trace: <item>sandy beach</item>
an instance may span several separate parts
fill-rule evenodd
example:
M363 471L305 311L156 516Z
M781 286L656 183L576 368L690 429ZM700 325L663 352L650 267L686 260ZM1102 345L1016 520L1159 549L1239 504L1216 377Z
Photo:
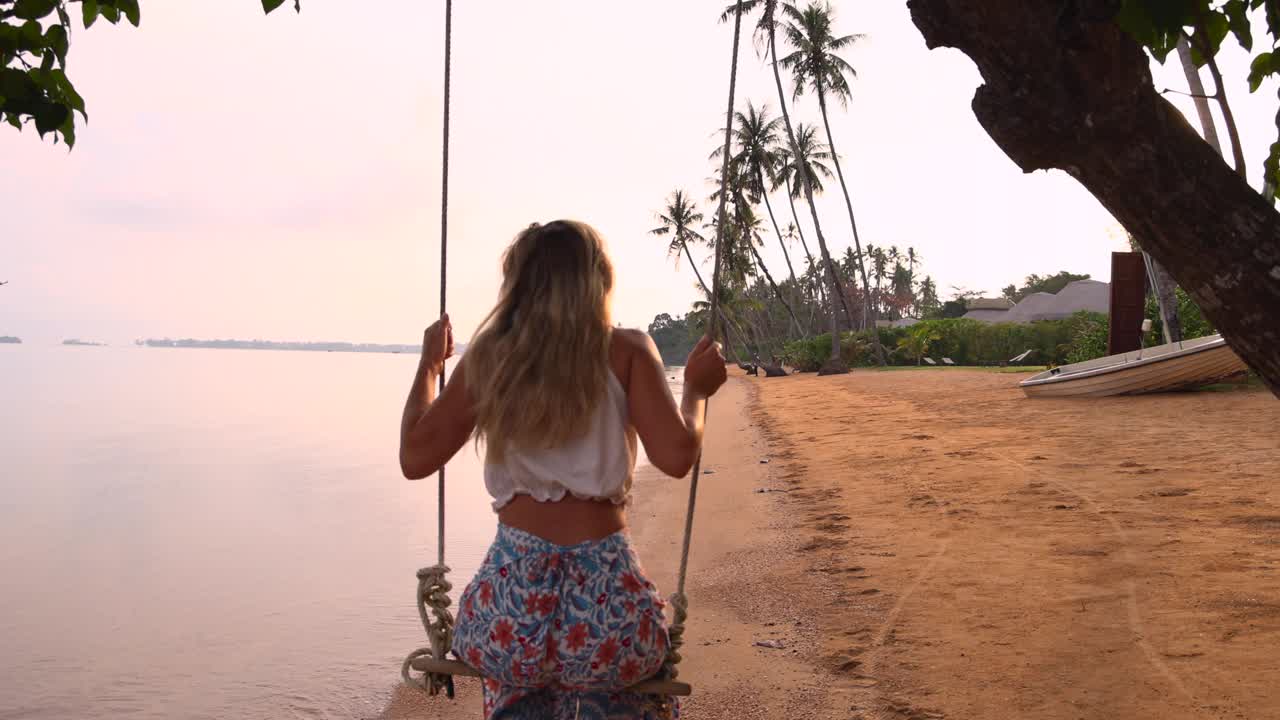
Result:
M1081 401L1026 401L1016 387L1017 375L961 370L858 372L842 377L734 378L712 402L690 577L691 620L682 677L695 685L686 718L865 718L919 720L946 718L1280 718L1274 656L1280 645L1280 493L1280 402L1260 389ZM637 479L632 524L645 564L664 592L674 587L687 485L646 473ZM385 718L477 716L478 687L461 681L458 701L428 700L402 688Z

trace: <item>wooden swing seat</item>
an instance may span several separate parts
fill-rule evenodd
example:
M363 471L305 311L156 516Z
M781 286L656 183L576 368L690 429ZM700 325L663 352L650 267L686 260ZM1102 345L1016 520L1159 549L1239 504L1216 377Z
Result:
M461 662L454 660L436 660L427 656L414 658L410 664L414 670L425 673L484 678L477 670ZM673 680L647 679L626 688L626 692L687 697L692 694L692 687L687 683Z

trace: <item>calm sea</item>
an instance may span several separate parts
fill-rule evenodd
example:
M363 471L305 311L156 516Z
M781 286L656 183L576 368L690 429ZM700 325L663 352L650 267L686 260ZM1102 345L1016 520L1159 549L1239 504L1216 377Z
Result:
M435 558L435 480L407 483L399 474L396 458L400 410L417 358L401 355L184 349L0 346L0 718L356 718L377 715L397 680L401 658L425 640L414 603L415 570ZM450 465L448 550L459 589L479 564L495 526L471 446Z

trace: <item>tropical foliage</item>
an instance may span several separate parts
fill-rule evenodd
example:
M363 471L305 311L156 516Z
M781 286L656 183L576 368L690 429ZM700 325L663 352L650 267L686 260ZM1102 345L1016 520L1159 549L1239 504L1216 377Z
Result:
M1248 77L1251 92L1256 92L1266 78L1280 75L1280 0L1121 0L1116 20L1162 64L1183 38L1190 44L1192 59L1197 67L1207 67L1217 89L1209 98L1218 102L1230 137L1236 169L1243 176L1248 177L1239 135L1215 57L1229 37L1233 39L1247 52L1254 52L1252 26L1260 21L1265 25L1271 45L1254 53ZM1278 140L1271 145L1263 164L1265 194L1274 201L1280 178L1280 114L1276 114Z
M747 0L741 7L755 18L754 39L774 74L777 97L763 103L750 98L735 111L726 173L720 170L723 146L708 153L716 161L707 202L726 201L725 227L718 233L717 219L686 191L675 190L659 213L654 234L663 238L668 253L692 266L704 298L710 295L710 278L700 271L690 247L709 255L721 237L722 295L730 351L745 359L786 362L801 370L836 371L854 365L922 363L927 356L946 356L960 363L998 365L1030 349L1039 363L1060 364L1106 354L1107 317L1085 313L1067 320L1020 325L988 324L963 318L975 293L959 288L945 301L915 248L863 242L833 130L833 110L847 109L857 72L846 56L864 36L838 31L830 4L816 0L802 7L782 0ZM1240 0L1212 4L1202 21L1206 51L1199 56L1208 63L1228 32L1241 29ZM1032 274L1002 290L1003 296L1015 303L1034 293L1054 293L1090 275L1063 271L1046 275ZM1125 0L1125 20L1131 27L1149 21L1163 27L1186 15L1165 13L1163 0ZM655 326L661 333L678 334L680 324L690 338L703 332L708 303L700 299L683 318L657 317ZM839 189L847 218L820 218L814 196ZM1180 292L1189 338L1212 332L1188 296ZM823 229L846 221L848 246L832 248ZM762 249L779 248L785 269L767 267ZM1161 58L1175 40L1163 36L1148 43ZM736 4L726 8L720 20L732 19ZM1174 5L1196 5L1199 0L1178 0ZM1214 13L1232 22L1226 30ZM794 117L807 112L814 122ZM1158 319L1151 340L1159 337Z
M1045 293L1056 294L1072 282L1091 279L1089 274L1075 274L1064 270L1052 275L1044 276L1033 274L1026 277L1024 284L1020 287L1011 284L1002 290L1002 296L1016 304L1030 294Z
M31 124L41 137L51 135L55 143L60 139L71 148L76 140L76 113L87 122L86 102L77 91L66 71L74 18L79 19L83 28L90 28L100 19L112 24L125 20L135 27L141 24L141 12L138 0L0 0L0 120L20 130ZM283 4L285 0L263 0L264 10L269 13ZM300 10L300 0L295 0L295 8Z

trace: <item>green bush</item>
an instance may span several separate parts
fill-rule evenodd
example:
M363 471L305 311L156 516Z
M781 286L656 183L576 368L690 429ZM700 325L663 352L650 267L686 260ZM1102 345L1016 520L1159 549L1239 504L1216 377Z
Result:
M1177 301L1179 318L1182 328L1182 338L1187 340L1202 337L1218 332L1204 316L1199 306L1183 288L1179 287L1174 290ZM1162 321L1160 317L1159 308L1154 295L1150 295L1147 300L1146 309L1146 316L1153 320L1154 343L1159 344L1163 343Z
M959 365L1000 365L1029 349L1035 351L1029 361L1035 364L1059 365L1106 355L1108 322L1105 314L1081 312L1067 319L1024 324L1010 323L990 323L960 318L924 320L908 328L880 328L878 332L890 365L913 365L917 363L913 353L899 349L911 345L910 337L928 339L924 356L936 359L949 358ZM784 362L802 372L815 372L830 355L830 334L788 342L782 356ZM870 331L841 334L841 358L852 367L874 366Z
M1080 362L1106 356L1109 342L1109 321L1107 316L1095 313L1078 312L1068 320L1070 331L1070 341L1065 360L1068 363Z

